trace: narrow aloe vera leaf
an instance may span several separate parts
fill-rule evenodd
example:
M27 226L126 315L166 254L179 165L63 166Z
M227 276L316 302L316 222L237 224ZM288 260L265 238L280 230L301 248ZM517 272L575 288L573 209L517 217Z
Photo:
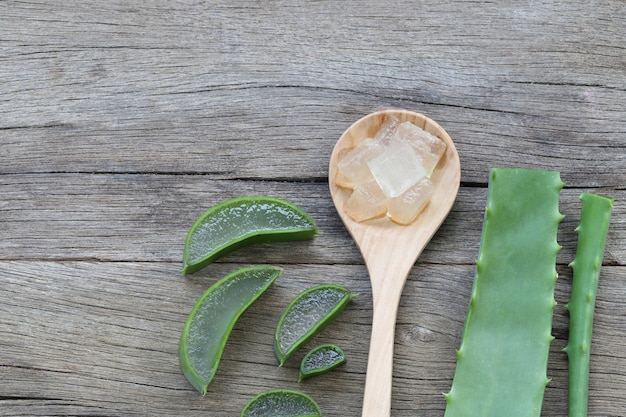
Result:
M346 363L346 356L344 351L338 346L334 344L322 344L310 350L302 359L299 372L299 382L300 382L307 378L325 373L337 367Z
M247 403L241 413L241 417L321 417L321 412L319 407L315 401L309 396L299 391L282 389L270 390L260 393Z
M267 196L245 196L226 200L212 207L203 213L194 223L188 232L185 244L183 258L183 274L192 273L206 266L220 257L240 248L259 243L292 241L312 239L315 235L319 234L316 224L312 217L301 208L286 200Z
M227 275L218 281L205 291L195 304L188 317L181 336L179 347L179 360L181 369L184 375L194 388L205 396L208 387L216 372L228 338L237 320L241 315L282 273L281 269L269 266L253 266L239 269Z
M281 367L297 350L325 328L345 309L347 305L355 296L347 289L341 286L332 284L322 284L305 290L296 296L283 312L277 324L274 341L274 353Z
M554 339L551 334L553 309L555 305L554 292L556 277L556 256L561 247L557 243L557 228L563 217L558 210L560 191L563 185L558 172L504 168L491 169L488 197L482 233L482 237L471 298L460 347L457 353L457 365L451 389L446 395L446 417L536 417L540 415L547 378L547 366L550 342Z
M570 301L567 305L570 315L570 326L568 343L564 350L568 353L569 365L569 417L586 417L588 406L588 392L590 353L595 303L599 278L613 203L613 198L587 193L583 193L580 197L582 204L580 224L577 229L578 235L578 244L574 260L570 265L573 270L573 278Z

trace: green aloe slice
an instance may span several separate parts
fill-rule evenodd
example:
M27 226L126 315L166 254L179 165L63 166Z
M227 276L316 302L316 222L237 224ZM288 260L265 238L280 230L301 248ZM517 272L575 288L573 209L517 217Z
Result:
M242 412L240 417L321 417L321 412L319 407L313 399L304 393L298 391L282 389L284 390L271 390L260 393L247 403Z
M289 201L273 197L263 196L246 196L226 200L210 208L199 217L190 228L186 239L183 258L183 274L192 273L204 267L218 258L237 249L257 243L291 241L312 239L315 235L319 233L315 222L312 217L299 207Z
M322 330L340 314L354 296L349 290L341 286L330 284L323 284L305 290L295 297L285 310L280 318L275 332L274 347L275 355L281 367L293 353Z
M556 268L556 257L560 247L557 242L557 228L563 217L558 211L560 192L563 186L558 172L551 171L496 168L490 172L489 190L474 284L460 347L457 353L457 363L451 390L445 395L446 405L445 417L540 417L547 378L547 365L551 340L552 316L555 305L554 290L557 277Z
M214 376L228 338L238 318L282 273L281 269L269 266L253 266L240 269L222 278L204 292L192 309L185 324L180 341L179 350L179 359L181 370L189 382L201 393L205 396L209 384Z
M325 373L341 365L346 363L346 356L344 351L339 346L332 344L323 344L311 349L303 358L301 362L299 374L299 382L307 378Z
M600 274L613 203L613 198L587 193L583 193L580 197L582 204L580 224L577 229L579 239L574 260L570 265L573 270L573 278L570 301L567 305L570 315L570 327L568 345L563 349L567 352L569 363L569 417L586 417L588 408L588 393L590 354L595 303Z

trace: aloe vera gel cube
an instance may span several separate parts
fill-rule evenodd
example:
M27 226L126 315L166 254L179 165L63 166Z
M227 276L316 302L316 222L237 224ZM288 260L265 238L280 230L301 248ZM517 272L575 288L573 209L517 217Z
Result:
M428 178L424 178L400 196L391 200L388 209L388 215L393 221L399 224L410 224L419 214L428 202L433 193L433 184Z
M410 145L406 142L401 142L387 149L378 156L370 161L368 165L376 181L380 186L385 195L392 198L397 197L401 195L427 175L421 160Z
M445 396L447 402L445 417L540 417L547 376L547 366L551 336L553 310L555 305L554 292L556 277L556 256L560 248L556 241L558 225L563 217L558 210L560 191L563 185L558 172L551 171L497 168L490 172L489 190L474 284L460 347L457 353L457 365L451 389Z
M425 168L428 176L433 172L439 161L445 152L447 145L441 140L427 131L420 128L409 122L405 122L398 125L394 135L391 139L392 142L407 142L414 150L416 154L420 157L422 164Z
M374 179L367 165L368 161L384 152L384 148L381 143L371 138L367 138L355 148L347 151L339 163L338 167L343 174L352 180L355 186L372 181Z
M387 213L389 198L383 192L379 186L374 180L370 182L356 187L354 191L346 202L345 207L346 211L351 217L357 221L362 221L383 216Z

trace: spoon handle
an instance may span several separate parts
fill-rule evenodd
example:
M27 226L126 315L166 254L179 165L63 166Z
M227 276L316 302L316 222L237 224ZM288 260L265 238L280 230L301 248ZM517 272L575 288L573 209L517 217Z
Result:
M362 417L389 417L391 405L392 378L395 323L398 307L397 303L378 304L374 310L370 345L362 412Z
M385 271L375 270L370 272L373 290L373 313L371 337L368 360L362 413L362 417L390 417L395 329L396 318L401 294L408 271L400 273L397 269L391 268ZM403 273L402 279L398 280L398 276ZM380 283L387 283L387 285L380 285Z

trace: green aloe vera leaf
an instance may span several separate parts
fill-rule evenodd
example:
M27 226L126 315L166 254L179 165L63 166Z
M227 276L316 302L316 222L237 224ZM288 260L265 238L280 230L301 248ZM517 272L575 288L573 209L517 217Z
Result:
M493 168L490 173L489 189L474 283L451 389L445 394L446 406L445 417L540 417L547 378L547 366L550 344L553 339L551 334L553 310L555 306L554 291L556 280L556 256L560 248L556 240L558 226L563 217L558 211L560 191L564 185L558 172L507 168Z
M281 367L292 354L325 328L340 314L355 295L342 286L331 284L322 284L305 290L296 296L283 312L277 324L274 341L274 353Z
M570 301L567 305L570 315L570 326L568 343L564 350L568 353L569 365L569 417L586 417L588 406L588 390L590 353L595 303L599 278L613 203L613 198L587 193L583 193L580 197L582 204L580 224L577 229L578 235L578 244L574 260L570 265L573 270L573 278Z
M241 413L241 417L321 417L321 412L319 407L315 401L309 396L299 391L282 389L270 390L260 393L247 403Z
M204 267L217 259L235 250L257 243L293 241L311 239L319 233L315 222L311 216L295 204L283 199L266 196L245 196L226 200L217 204L206 211L195 221L188 232L185 244L183 258L183 274L192 273Z
M307 378L325 373L341 365L346 363L346 356L344 351L338 346L334 344L322 344L310 350L302 359L299 372L299 382Z
M209 385L215 374L228 338L237 320L241 315L282 273L281 269L269 266L253 266L239 269L227 275L208 288L198 300L191 311L185 324L181 337L179 347L179 359L181 370L189 382L201 393L205 395Z

